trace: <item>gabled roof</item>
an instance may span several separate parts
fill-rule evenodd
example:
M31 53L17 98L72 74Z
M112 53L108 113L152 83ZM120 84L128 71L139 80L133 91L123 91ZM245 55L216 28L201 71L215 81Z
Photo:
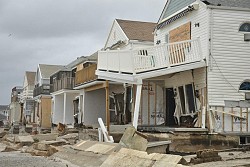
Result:
M64 66L60 65L51 65L43 64L39 64L40 71L42 79L43 78L50 78L50 77L52 74L60 69L64 68Z
M28 85L34 85L35 83L35 78L36 72L25 71L27 72L25 74L27 79Z
M208 5L215 6L233 7L244 8L249 8L250 10L250 0L203 0L201 1Z
M156 23L148 22L135 21L127 20L116 19L116 20L130 41L131 40L148 41L154 41L154 37L153 32L156 26Z

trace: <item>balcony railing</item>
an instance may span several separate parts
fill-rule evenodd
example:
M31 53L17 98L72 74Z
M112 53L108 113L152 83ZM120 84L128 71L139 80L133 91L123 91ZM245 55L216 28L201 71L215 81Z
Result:
M98 78L97 77L95 74L95 72L97 68L97 64L93 64L88 67L84 68L83 69L76 72L76 74L75 81L76 85L80 85L84 83L92 81Z
M143 49L129 50L122 50L100 51L98 53L98 70L104 71L124 73L129 73L133 74L159 69L180 65L195 62L202 61L202 56L199 38L194 40L190 40L179 42L151 47Z
M39 95L49 95L50 93L50 86L51 88L50 84L43 84L42 86L36 87L35 88L33 93L33 97L35 97Z
M52 84L51 92L60 91L58 90L67 89L73 89L75 85L75 78L73 77L65 77L63 78L58 80L54 80Z

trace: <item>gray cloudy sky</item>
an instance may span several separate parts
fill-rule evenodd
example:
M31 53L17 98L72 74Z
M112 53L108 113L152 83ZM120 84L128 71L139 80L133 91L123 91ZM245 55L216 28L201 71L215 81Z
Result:
M160 15L165 4L166 0L0 0L0 78L0 84L1 88L0 93L0 104L9 104L11 90L14 86L23 85L24 71L36 71L37 64L66 64L83 55L87 56L103 47L109 32L112 23L115 18L135 20L157 22Z

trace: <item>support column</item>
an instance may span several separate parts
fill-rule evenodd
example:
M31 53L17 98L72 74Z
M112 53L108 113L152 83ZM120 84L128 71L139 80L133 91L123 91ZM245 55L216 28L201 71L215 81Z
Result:
M64 102L63 107L64 105L63 110L63 124L65 124L66 120L66 110L67 96L65 92L64 95Z
M134 116L133 121L133 125L135 128L136 130L138 125L139 111L140 107L141 95L142 87L142 83L138 84L137 85L136 98L135 103Z
M52 97L53 110L52 113L52 123L56 122L55 121L56 113L56 97L54 94Z
M110 118L109 103L109 81L106 81L105 84L106 98L106 123L108 134L110 131Z
M81 121L79 122L84 123L84 105L85 101L84 103L85 97L85 91L84 89L80 95L80 100L79 98L80 102L79 100L80 109L81 119L80 118Z

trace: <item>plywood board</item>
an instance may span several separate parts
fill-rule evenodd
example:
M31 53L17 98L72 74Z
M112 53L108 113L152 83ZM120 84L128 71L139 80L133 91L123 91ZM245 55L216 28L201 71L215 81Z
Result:
M174 29L169 32L169 43L179 42L181 41L190 40L191 38L191 22L189 22L185 24L178 27Z

